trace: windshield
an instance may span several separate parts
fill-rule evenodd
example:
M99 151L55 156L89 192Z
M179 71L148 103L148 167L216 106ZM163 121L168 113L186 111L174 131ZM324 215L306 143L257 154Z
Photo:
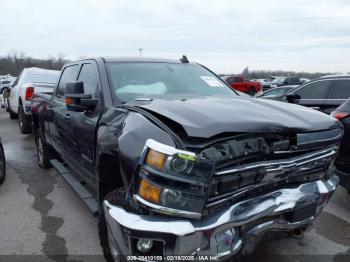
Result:
M152 63L133 63L108 63L107 66L109 74L112 91L120 101L125 102L139 98L154 98L174 96L178 97L197 96L224 96L231 95L236 96L237 94L231 89L220 79L204 68L198 65L192 64Z

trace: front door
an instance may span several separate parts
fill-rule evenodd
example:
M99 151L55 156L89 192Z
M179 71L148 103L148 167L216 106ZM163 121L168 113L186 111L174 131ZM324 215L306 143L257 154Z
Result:
M308 83L302 86L292 93L299 94L301 98L299 104L305 106L324 112L324 105L325 101L328 96L332 82L331 80L320 80L309 83Z
M82 66L78 77L78 81L82 81L84 84L84 93L92 95L92 97L97 99L100 101L93 111L75 112L71 115L71 120L74 127L75 138L75 142L77 145L77 159L85 170L93 177L95 165L94 164L95 155L96 133L96 128L99 118L101 112L102 104L102 98L98 73L97 66L94 62L81 64Z

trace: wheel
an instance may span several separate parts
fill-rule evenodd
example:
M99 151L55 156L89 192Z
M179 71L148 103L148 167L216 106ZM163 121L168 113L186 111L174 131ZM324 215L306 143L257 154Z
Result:
M42 168L46 169L51 167L49 160L53 159L53 155L51 149L45 142L42 135L41 129L37 129L35 133L35 137L37 152L37 157L38 165Z
M247 92L250 96L254 96L256 93L256 91L254 87L249 87L248 92Z
M20 105L18 108L18 122L21 133L24 134L31 133L31 118L25 115L24 111L23 106Z
M18 115L12 111L10 105L9 100L7 100L7 105L8 103L7 109L9 113L10 119L17 119Z
M120 256L119 247L115 247L113 243L113 239L112 234L109 229L106 223L104 212L103 203L101 203L100 211L99 213L98 230L100 242L104 256L106 260L106 261L111 262L123 261L123 256ZM124 207L129 205L123 196L123 194L120 194L113 192L113 196L109 197L112 199L113 197L113 203L118 203L118 205ZM118 188L119 192L123 190L123 188ZM105 198L108 198L108 194L107 197Z
M118 252L115 248L112 241L112 236L107 226L104 214L103 208L101 208L99 215L98 225L98 229L101 248L102 248L103 254L107 262L119 262L120 260L118 257Z
M5 181L6 173L6 163L4 151L2 146L0 143L0 186Z

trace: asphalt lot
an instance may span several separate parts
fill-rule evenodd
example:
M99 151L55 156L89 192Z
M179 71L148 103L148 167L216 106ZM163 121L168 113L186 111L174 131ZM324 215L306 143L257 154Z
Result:
M36 163L36 153L32 135L23 135L19 133L16 120L10 120L8 115L0 108L0 134L2 138L7 159L7 179L0 189L0 261L28 260L37 261L90 261L103 260L99 243L97 229L97 219L93 217L65 182L52 170L41 170ZM327 208L317 220L311 232L307 233L303 239L281 239L265 242L258 246L254 254L254 261L334 261L350 261L350 197L342 188L338 188Z

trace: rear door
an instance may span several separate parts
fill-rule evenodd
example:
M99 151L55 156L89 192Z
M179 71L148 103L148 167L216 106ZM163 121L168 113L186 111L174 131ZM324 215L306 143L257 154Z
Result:
M328 96L332 84L332 80L318 80L313 82L305 84L293 92L294 93L300 95L301 98L299 104L305 106L324 112L325 112L325 101Z
M58 151L62 154L67 154L72 157L76 154L76 150L75 135L73 130L71 121L70 116L71 112L67 110L66 105L64 101L65 97L65 87L68 82L76 81L77 76L79 68L78 64L74 64L68 66L64 68L62 73L57 87L48 107L49 115L49 126L51 143L53 144L57 151Z
M330 113L347 100L350 96L350 79L349 79L343 78L345 79L337 79L335 80L332 88L328 98L326 99L324 107L324 111L327 113Z

